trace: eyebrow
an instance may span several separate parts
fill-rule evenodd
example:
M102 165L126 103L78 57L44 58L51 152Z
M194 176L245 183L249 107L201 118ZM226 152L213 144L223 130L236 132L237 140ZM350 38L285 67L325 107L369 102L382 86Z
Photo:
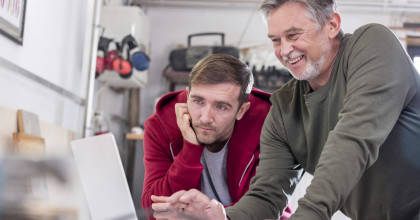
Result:
M290 28L283 33L287 33L285 34L293 32L298 32L303 30L302 28L292 27ZM266 36L271 39L272 38L277 36L270 34L269 34Z
M216 101L216 105L217 104L221 105L220 104L222 105L226 105L230 107L231 109L232 107L233 106L229 103L221 101Z
M190 95L191 98L201 99L205 99L203 97L196 95Z
M222 101L216 101L215 103L220 105L220 104L229 106L231 108L233 107L230 103ZM190 95L191 98L200 99L200 100L204 100L204 98L200 96L196 95Z

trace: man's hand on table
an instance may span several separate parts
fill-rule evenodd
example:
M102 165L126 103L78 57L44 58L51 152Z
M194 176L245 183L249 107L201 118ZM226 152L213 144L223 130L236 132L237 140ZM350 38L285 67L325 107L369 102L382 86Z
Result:
M174 220L227 220L223 205L215 200L211 200L205 195L196 189L192 189L188 191L181 190L175 193L169 197L163 196L154 196L153 194L151 198L154 203L152 204L152 208L154 211L154 217L158 220L163 220L167 219Z

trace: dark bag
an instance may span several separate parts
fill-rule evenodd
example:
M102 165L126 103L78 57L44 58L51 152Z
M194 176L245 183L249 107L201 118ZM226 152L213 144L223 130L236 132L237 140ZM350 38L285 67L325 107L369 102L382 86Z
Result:
M238 48L229 46L224 46L224 33L199 33L195 34L188 35L188 47L186 48L172 50L169 57L170 61L170 65L174 71L190 71L197 62L208 55L220 53L227 54L239 58L239 52ZM221 39L221 46L191 46L191 38L198 36L207 36L209 35L220 35Z

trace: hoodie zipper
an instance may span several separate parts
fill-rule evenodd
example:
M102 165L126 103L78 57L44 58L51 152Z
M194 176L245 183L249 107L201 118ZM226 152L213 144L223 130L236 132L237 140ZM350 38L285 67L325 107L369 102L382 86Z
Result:
M250 165L253 159L254 159L254 155L256 154L253 154L251 159L248 163L245 169L239 182L239 183L238 187L240 187L241 182Z
M173 160L174 158L174 156L172 148L172 143L170 143L170 149Z

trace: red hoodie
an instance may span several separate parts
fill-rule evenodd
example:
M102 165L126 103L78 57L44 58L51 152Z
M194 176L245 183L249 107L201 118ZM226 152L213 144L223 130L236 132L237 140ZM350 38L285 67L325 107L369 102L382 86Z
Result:
M161 98L157 104L156 111L145 121L145 130L143 144L145 173L142 197L142 208L148 212L152 204L151 195L165 196L169 196L180 190L188 190L194 188L200 190L200 178L203 170L203 166L200 161L204 146L192 144L184 140L176 122L175 111L175 103L186 103L187 99L186 90L183 90L170 93ZM248 190L251 178L255 175L256 168L259 162L260 147L259 143L262 126L271 105L269 100L270 94L257 89L253 89L248 100L251 104L249 109L244 115L241 120L236 121L233 133L229 143L229 147L226 165L229 189L233 204L237 202L244 194ZM281 219L288 218L291 214L291 208L287 207Z

